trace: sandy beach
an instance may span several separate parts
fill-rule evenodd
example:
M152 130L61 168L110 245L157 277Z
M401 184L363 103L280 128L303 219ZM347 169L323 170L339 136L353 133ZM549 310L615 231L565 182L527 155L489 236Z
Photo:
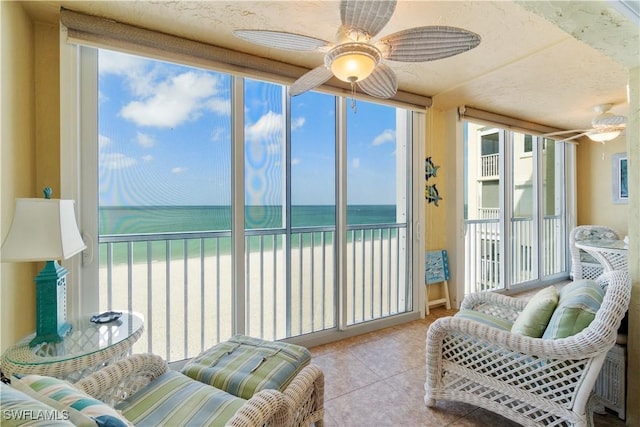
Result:
M130 269L127 263L113 265L110 270L105 266L100 268L100 309L132 309L145 317L145 332L134 348L134 352L153 352L173 361L192 357L233 334L232 255L222 254L171 260L168 264L164 259L132 264ZM284 252L281 248L250 252L245 266L246 334L271 340L294 336L335 327L336 323L334 256L333 244L291 248L291 286L288 292L286 288ZM404 310L404 288L398 289L397 283L404 283L404 269L398 271L396 237L364 241L347 244L347 306L349 323L356 323ZM107 283L112 283L110 304ZM400 257L404 252L400 247Z

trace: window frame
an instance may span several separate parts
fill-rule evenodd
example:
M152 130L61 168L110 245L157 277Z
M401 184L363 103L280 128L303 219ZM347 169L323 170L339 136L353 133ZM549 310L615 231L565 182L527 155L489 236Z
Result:
M74 198L78 206L78 220L89 249L83 255L68 263L68 267L79 284L90 282L97 276L98 263L93 261L94 256L93 249L97 247L98 233L98 190L97 176L88 165L96 161L98 149L97 132L92 129L97 129L97 60L83 61L93 56L97 58L97 49L66 43L66 28L61 25L60 57L61 61L61 177L64 197ZM406 174L407 209L411 211L412 220L407 223L407 248L412 257L408 261L413 267L408 269L407 283L412 289L410 297L413 302L411 311L387 321L388 325L397 323L402 319L410 320L418 317L423 310L421 300L423 295L421 278L423 274L422 258L419 250L422 237L412 229L420 230L419 224L424 216L424 205L414 201L421 200L421 161L424 144L414 142L424 141L424 113L407 110L407 136L412 140L407 146L407 167L412 167L413 175ZM73 286L69 298L69 314L77 318L83 313L98 311L97 292L90 286ZM343 325L340 330L348 329L349 336L381 328L374 321L347 327ZM233 203L244 203L244 191L236 191L244 187L244 182L234 181ZM232 126L235 140L244 140L244 126ZM244 254L243 235L234 249L235 255ZM239 266L234 269L236 280L244 282L244 270ZM242 93L243 79L236 78L232 90ZM233 221L244 225L243 212L234 212ZM233 115L242 113L243 105L237 101L232 107ZM233 155L235 168L242 168L242 155ZM237 291L235 298L240 300L244 298L242 286L234 286ZM346 113L346 98L341 97L339 111ZM336 162L345 168L345 159ZM83 84L92 90L82 90ZM337 175L342 178L346 174L342 172ZM238 144L233 144L235 149L239 149ZM235 326L242 329L242 323ZM235 175L242 177L242 173Z

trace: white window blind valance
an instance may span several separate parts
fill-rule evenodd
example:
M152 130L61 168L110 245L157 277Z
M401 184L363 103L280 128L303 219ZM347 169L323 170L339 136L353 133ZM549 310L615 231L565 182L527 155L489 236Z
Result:
M510 130L521 132L532 135L541 136L550 133L563 131L563 129L556 128L510 117L498 114L477 109L473 107L463 106L458 108L458 115L461 120L466 120ZM571 135L564 134L548 138L559 140Z
M67 42L126 52L187 65L198 66L245 77L260 79L281 84L289 85L309 70L305 68L212 45L130 25L112 20L81 13L62 8L60 12L60 20L67 30ZM392 98L382 99L369 96L357 90L356 98L413 110L422 111L432 105L431 97L400 91ZM316 89L339 96L354 97L349 85L334 79Z

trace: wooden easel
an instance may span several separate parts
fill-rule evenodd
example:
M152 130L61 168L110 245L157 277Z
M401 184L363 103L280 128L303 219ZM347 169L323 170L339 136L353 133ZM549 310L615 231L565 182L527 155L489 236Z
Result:
M447 310L451 308L448 287L449 271L447 254L446 250L439 250L435 251L430 251L425 253L425 283L426 287L425 292L425 311L428 316L431 307L442 305L444 304ZM441 295L445 295L443 297L432 301L429 300L429 286L440 282L441 286Z

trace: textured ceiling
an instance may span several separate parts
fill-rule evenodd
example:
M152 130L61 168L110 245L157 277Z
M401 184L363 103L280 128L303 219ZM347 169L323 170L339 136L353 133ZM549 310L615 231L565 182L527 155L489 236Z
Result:
M626 97L627 69L639 65L638 24L633 17L620 13L613 2L599 1L576 2L444 1L399 1L393 17L379 37L414 26L443 25L460 27L478 33L483 39L478 47L461 55L432 62L407 64L387 61L397 74L400 90L434 97L434 108L443 110L465 105L561 128L589 128L595 104L613 103L615 114L627 114ZM292 32L334 41L340 22L338 1L194 1L108 2L55 1L25 3L25 7L36 20L56 22L59 6L139 26L305 67L310 69L322 64L322 53L302 53L261 47L235 38L230 32L235 29L265 29Z

